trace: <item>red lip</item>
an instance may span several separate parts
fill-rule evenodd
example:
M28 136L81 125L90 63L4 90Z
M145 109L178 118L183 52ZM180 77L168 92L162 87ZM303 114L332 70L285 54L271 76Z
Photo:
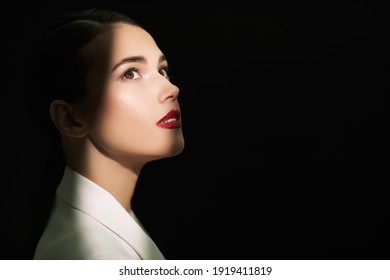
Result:
M162 118L157 122L157 126L162 127L160 128L174 129L179 128L181 127L181 123L180 116L181 115L179 110L171 110Z

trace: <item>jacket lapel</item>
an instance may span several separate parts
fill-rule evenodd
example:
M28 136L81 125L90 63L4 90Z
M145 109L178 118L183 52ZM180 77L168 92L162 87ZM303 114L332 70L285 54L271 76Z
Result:
M63 178L57 190L57 194L71 206L83 212L103 225L118 236L137 252L141 259L157 260L161 259L165 259L156 245L137 222L120 204L110 193L90 180L86 178L67 167L66 167Z

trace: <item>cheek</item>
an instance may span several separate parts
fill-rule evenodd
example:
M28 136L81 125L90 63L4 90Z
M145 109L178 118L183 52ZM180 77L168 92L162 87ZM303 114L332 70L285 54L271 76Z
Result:
M102 105L97 111L95 121L92 127L93 138L100 143L100 145L112 150L133 149L137 149L148 136L148 132L150 129L153 122L152 118L146 103L133 96L116 94L114 98L112 97L103 100Z
M103 103L99 111L98 117L99 121L96 124L104 131L109 131L113 132L118 130L125 134L128 130L129 132L132 127L136 126L139 121L141 121L140 114L141 110L135 105L139 103L133 98L122 95L119 95L114 98L107 98Z

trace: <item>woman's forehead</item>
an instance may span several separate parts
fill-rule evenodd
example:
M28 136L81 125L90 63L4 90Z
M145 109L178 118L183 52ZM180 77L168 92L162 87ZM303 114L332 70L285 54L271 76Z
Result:
M146 57L151 61L159 59L162 53L152 36L142 28L137 26L125 23L117 23L112 25L112 28L101 34L100 34L85 46L81 51L82 56L86 55L89 59L109 62L111 64L130 56L141 55Z
M145 30L141 27L129 24L121 23L117 23L112 25L113 27L111 32L109 32L108 37L111 37L114 49L116 47L122 48L122 47L130 49L131 48L139 49L141 47L157 47L156 43L151 35Z

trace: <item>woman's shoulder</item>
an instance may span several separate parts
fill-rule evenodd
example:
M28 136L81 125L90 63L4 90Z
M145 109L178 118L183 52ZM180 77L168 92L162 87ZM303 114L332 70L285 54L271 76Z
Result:
M84 213L65 204L60 201L56 201L54 208L39 242L35 252L34 259L139 259L138 254L120 238L113 232L98 221Z

